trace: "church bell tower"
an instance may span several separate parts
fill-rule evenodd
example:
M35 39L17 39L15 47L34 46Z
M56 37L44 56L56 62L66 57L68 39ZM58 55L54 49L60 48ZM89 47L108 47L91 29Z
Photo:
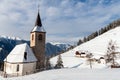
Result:
M43 69L45 66L45 45L46 37L46 33L42 25L41 18L40 19L39 9L38 12L36 20L35 25L30 34L30 46L32 49L38 61L37 62L36 68L39 69Z

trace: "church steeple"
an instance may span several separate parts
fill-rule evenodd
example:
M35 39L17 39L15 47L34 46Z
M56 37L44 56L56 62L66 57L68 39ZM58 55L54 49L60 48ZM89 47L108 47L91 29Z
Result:
M36 62L37 66L36 64L37 67L36 68L41 70L42 69L46 68L45 67L45 49L46 35L46 31L45 31L43 26L42 23L39 12L39 5L38 7L38 12L36 20L35 25L30 34L30 46L32 49L32 50L34 53L37 59L37 64Z
M31 32L46 32L43 26L42 27L42 23L39 12L39 10L38 8L38 12L36 20L35 25Z
M43 27L42 26L42 24L39 12L39 11L38 9L38 14L36 19L35 26Z

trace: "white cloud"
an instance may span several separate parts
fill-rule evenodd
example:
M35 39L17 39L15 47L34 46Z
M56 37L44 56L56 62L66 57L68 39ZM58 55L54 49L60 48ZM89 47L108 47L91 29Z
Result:
M43 24L47 32L47 41L61 41L70 42L77 41L77 39L97 30L106 25L112 21L117 19L120 17L119 12L120 14L120 1L116 0L111 0L109 1L111 2L106 2L106 0L87 0L85 2L81 2L78 0L41 0L40 3L40 12ZM35 21L37 14L37 7L39 0L23 0L19 1L15 0L1 0L0 3L0 35L15 36L21 37L21 38L30 40L29 39L29 35L31 30L34 26Z
M60 12L58 8L54 7L49 7L47 10L46 14L47 13L46 15L48 19L50 16L52 18L60 16Z

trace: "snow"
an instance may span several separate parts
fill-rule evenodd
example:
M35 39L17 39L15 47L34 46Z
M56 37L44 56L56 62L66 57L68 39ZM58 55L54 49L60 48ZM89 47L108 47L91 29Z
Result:
M34 31L41 32L46 32L44 28L39 26L35 26L32 31L33 33Z
M1 38L3 38L15 40L23 40L18 37L13 37L2 35L0 35Z
M120 47L120 40L119 35L120 37L120 27L116 27L116 28L109 31L91 40L75 48L75 50L81 50L88 51L92 53L104 55L106 52L108 45L108 44L110 41L111 40L117 44L117 47Z
M62 69L56 69L44 71L37 73L20 77L9 78L5 78L7 79L1 77L0 79L3 80L119 80L120 78L119 74L120 74L120 68L112 69L107 65L103 63L92 62L92 69L90 69L90 66L88 61L87 63L87 58L84 58L76 57L75 54L76 51L87 51L93 54L93 58L97 58L98 59L99 57L103 57L106 53L109 41L112 40L116 42L118 48L117 51L120 51L120 37L119 39L120 33L120 27L116 27L116 28L109 31L83 44L73 49L62 54L61 54L64 67L66 68ZM53 66L56 64L58 55L55 57L50 60L50 61ZM120 59L118 59L117 62L120 63Z
M82 69L73 68L69 69L62 69L50 70L37 73L30 75L19 77L8 78L4 78L0 77L0 80L119 80L120 78L119 73L120 75L120 69Z
M23 43L25 44L16 45L15 47L10 53L4 61L8 60L6 61L9 62L14 63L17 62L32 62L37 61L37 60L33 53L31 49L27 44L28 43ZM24 59L24 55L26 51L27 53L27 59Z
M65 43L55 42L49 42L53 45L59 44L63 44Z
M66 50L71 47L71 45L66 43L54 42L50 42L51 44L59 47L64 50Z
M117 49L117 51L120 51L120 36L119 38L120 34L120 26L115 28L111 30L110 30L103 34L87 42L82 44L79 46L77 46L77 47L62 54L61 54L63 62L63 64L65 67L72 68L74 67L79 68L91 68L89 67L85 67L90 65L85 65L86 61L86 59L84 58L75 57L75 55L76 51L80 51L78 52L84 51L88 53L92 53L93 54L93 58L99 59L99 58L104 56L106 54L107 50L108 44L111 40L116 43ZM94 63L93 65L94 67L92 68L106 68L106 65L104 64ZM57 59L57 57L55 57L50 60L53 66L54 64L55 66Z

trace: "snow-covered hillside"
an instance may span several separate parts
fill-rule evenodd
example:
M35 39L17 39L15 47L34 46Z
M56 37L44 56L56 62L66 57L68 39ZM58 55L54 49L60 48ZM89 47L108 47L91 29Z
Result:
M71 50L62 54L63 64L66 68L67 67L73 68L71 67L83 68L90 67L84 62L86 62L86 58L81 58L75 57L75 55L76 51L83 52L88 52L93 54L95 58L96 57L103 56L105 55L107 51L108 45L111 40L116 43L117 49L117 51L120 51L120 27L117 27L113 29L108 31L105 33L87 42L82 44ZM94 63L93 66L93 68L105 68L108 67L104 64L98 64ZM58 57L55 57L51 59L51 63L54 65L56 64L57 58Z
M96 53L94 54L99 54L104 55L105 54L107 50L108 44L111 40L116 43L116 45L120 50L120 27L116 27L116 28L109 31L91 40L75 48L75 50L79 50L78 51L82 50L92 52L93 54Z

